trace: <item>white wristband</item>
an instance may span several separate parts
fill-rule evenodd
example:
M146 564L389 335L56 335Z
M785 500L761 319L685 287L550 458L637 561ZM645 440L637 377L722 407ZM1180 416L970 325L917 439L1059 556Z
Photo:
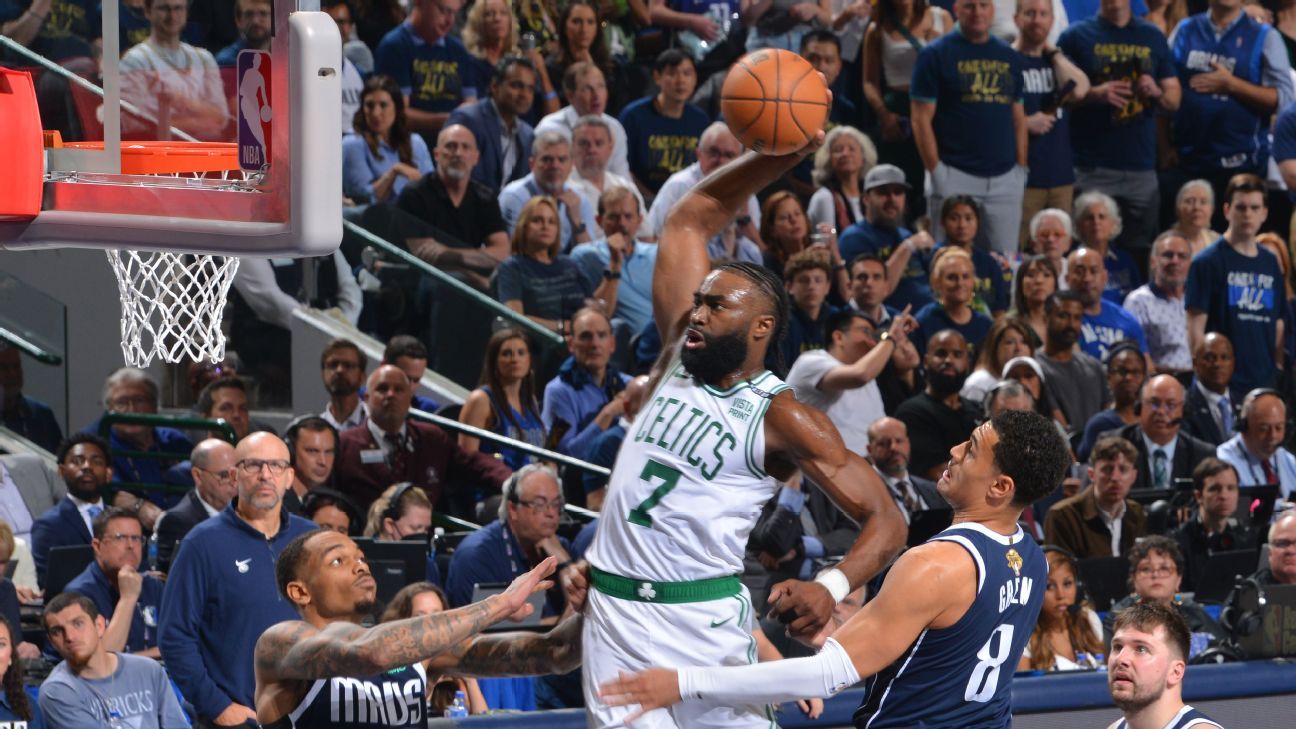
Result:
M814 581L819 584L823 585L829 592L836 604L842 601L851 591L849 579L838 568L832 568L819 573L816 577Z

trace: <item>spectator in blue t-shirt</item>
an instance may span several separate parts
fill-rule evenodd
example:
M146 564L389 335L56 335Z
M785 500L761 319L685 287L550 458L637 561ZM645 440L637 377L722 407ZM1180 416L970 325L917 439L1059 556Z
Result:
M965 250L955 247L945 247L937 252L932 261L931 286L936 295L936 301L919 310L914 316L918 323L918 330L911 339L921 353L925 353L928 340L943 330L956 330L965 340L969 357L975 358L977 351L993 324L993 320L987 315L976 311L973 307L975 274L972 260Z
M1066 278L1070 289L1078 293L1084 306L1083 320L1079 342L1082 351L1101 361L1105 360L1110 346L1122 340L1132 340L1137 342L1141 351L1147 353L1147 341L1142 328L1137 319L1120 305L1109 300L1105 296L1108 274L1101 255L1096 249L1080 246L1068 256L1068 270Z
M1134 260L1127 251L1112 245L1123 230L1124 222L1116 200L1101 192L1091 191L1080 195L1075 201L1073 213L1077 243L1098 251L1108 273L1106 287L1101 294L1113 303L1121 304L1127 295L1142 284L1142 277Z
M375 52L375 72L395 77L403 93L411 130L433 139L455 108L476 101L478 94L477 64L457 38L450 35L464 0L413 0L411 13L405 21L384 36Z
M1022 57L1024 89L1023 100L1029 136L1028 165L1029 170L1023 204L1022 225L1018 240L1024 245L1028 238L1028 223L1038 211L1049 208L1070 209L1073 197L1074 170L1072 162L1070 105L1088 94L1090 84L1087 76L1059 50L1048 41L1054 25L1053 0L1019 0L1014 19L1019 34L1013 46Z
M1157 171L1156 112L1173 113L1180 104L1181 90L1163 33L1154 25L1135 16L1128 0L1103 0L1096 16L1067 14L1072 23L1059 39L1058 47L1087 74L1092 84L1089 92L1076 108L1071 126L1077 189L1105 191L1118 201L1129 224L1121 242L1147 249L1158 231L1159 189Z
M932 237L924 231L913 233L902 225L907 196L911 189L902 170L892 164L880 164L868 171L864 183L865 218L842 232L838 244L842 259L849 262L862 253L872 253L885 261L887 272L887 290L885 304L897 310L910 306L914 312L934 301L928 268L934 244Z
M239 37L232 43L215 54L216 63L221 66L235 66L239 52L246 49L269 51L272 25L273 8L271 0L234 0L234 18Z
M699 139L711 121L703 110L688 102L697 86L696 69L692 58L679 49L670 49L657 56L653 69L653 82L660 92L629 104L622 110L619 120L626 131L629 165L634 179L646 197L656 192L668 178L697 161L696 151Z
M942 226L947 236L947 240L936 248L937 252L946 247L955 247L967 252L971 258L975 273L973 308L983 314L1000 316L1008 309L1012 282L1012 271L1006 262L974 244L980 224L981 211L975 200L971 196L957 195L947 199L940 212Z
M1173 121L1173 141L1178 161L1168 176L1176 186L1199 176L1210 180L1215 193L1221 194L1231 176L1245 172L1266 175L1269 152L1269 122L1274 114L1294 100L1291 67L1281 32L1250 17L1239 0L1210 0L1208 11L1182 20L1171 36L1171 53L1182 88L1182 101ZM1217 223L1224 223L1217 212Z
M913 134L927 173L928 211L940 211L946 198L962 194L973 196L985 211L982 235L994 251L1013 252L1017 251L1028 151L1021 56L989 33L994 6L992 0L957 0L954 8L959 22L954 31L936 40L919 53L910 86ZM940 226L934 226L936 235L940 238Z
M1271 385L1280 366L1278 342L1282 341L1283 277L1275 255L1257 245L1255 238L1267 215L1265 182L1255 175L1241 174L1229 181L1224 200L1224 213L1229 225L1222 238L1192 259L1185 295L1191 349L1195 352L1207 332L1219 332L1229 339L1239 354L1232 384L1242 391Z

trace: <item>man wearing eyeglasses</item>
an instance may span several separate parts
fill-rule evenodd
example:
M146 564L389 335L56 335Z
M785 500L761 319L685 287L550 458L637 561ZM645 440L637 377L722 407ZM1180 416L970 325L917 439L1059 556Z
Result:
M161 658L157 645L158 616L163 594L163 583L152 575L139 573L145 542L142 525L136 513L112 506L94 519L92 545L95 558L84 571L67 584L65 591L79 593L91 599L107 624L103 637L106 650L132 653L152 658Z
M105 382L102 402L105 412L127 414L157 414L160 391L156 382L146 371L133 367L122 367L112 373ZM182 457L190 453L194 445L181 431L171 428L146 425L114 424L109 432L109 446L114 450L129 450L178 454ZM165 483L163 476L168 462L160 459L116 457L111 462L113 480L135 483ZM82 429L82 433L98 433L100 419L96 419Z
M572 560L569 540L556 535L564 504L556 473L547 466L532 464L522 468L506 481L503 487L498 519L466 538L455 551L447 571L446 588L453 607L470 605L475 584L508 583L532 569L550 556L557 556L559 566L555 576ZM535 678L510 679L484 679L479 682L488 705L494 708L536 710L533 686ZM566 604L561 587L549 590L544 616L560 615Z
M272 433L258 432L243 439L235 449L235 496L219 514L202 522L188 532L175 557L161 611L158 644L171 676L194 708L198 726L239 725L256 718L252 708L254 692L253 657L256 639L270 626L297 616L293 606L278 595L275 579L275 561L282 550L296 537L317 528L314 523L290 514L281 507L283 498L294 477L286 444Z
M1132 489L1174 489L1177 481L1191 480L1193 471L1202 460L1215 455L1215 449L1209 444L1180 431L1186 394L1183 387L1172 375L1159 375L1147 381L1142 389L1138 422L1120 428L1116 433L1133 444L1138 451L1137 472Z
M262 50L270 50L273 9L270 0L235 0L234 7L235 25L239 33L238 39L215 54L216 63L220 66L235 66L239 52L245 49Z
M212 438L199 442L190 455L190 471L195 487L182 498L179 503L164 513L155 526L158 546L157 563L153 567L162 572L168 571L179 542L198 524L219 514L236 495L235 448L223 439Z
M1259 570L1254 576L1261 585L1296 585L1296 511L1287 511L1270 526L1268 537L1269 552L1267 565Z

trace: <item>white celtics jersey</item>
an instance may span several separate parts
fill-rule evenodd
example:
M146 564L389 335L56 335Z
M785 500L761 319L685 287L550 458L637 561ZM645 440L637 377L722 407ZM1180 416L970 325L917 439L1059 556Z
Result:
M656 581L691 581L741 573L748 536L764 504L773 496L777 483L764 472L765 444L763 418L775 395L789 387L769 371L723 392L696 382L677 362L636 416L616 459L596 535L586 557L596 568L626 577Z

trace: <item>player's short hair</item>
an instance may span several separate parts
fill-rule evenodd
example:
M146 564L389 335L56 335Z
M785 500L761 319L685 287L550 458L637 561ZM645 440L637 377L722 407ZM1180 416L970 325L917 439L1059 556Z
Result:
M1090 454L1089 465L1096 467L1098 463L1105 461L1112 461L1121 456L1134 466L1138 465L1138 451L1131 442L1120 436L1108 436L1099 439L1094 446Z
M216 391L223 389L236 389L242 391L246 396L247 390L245 383L238 376L225 376L212 381L205 386L199 394L195 406L198 412L205 416L209 416L214 406L214 395Z
M46 604L42 613L42 625L48 629L48 617L61 612L74 605L81 607L92 621L99 617L100 613L91 599L79 593L70 591L65 591L60 593Z
M1009 410L994 416L990 421L999 438L993 448L994 462L999 472L1013 479L1015 486L1013 505L1024 508L1056 490L1062 482L1073 460L1067 443L1052 421L1034 412Z
M336 351L343 349L349 349L355 352L358 358L359 366L362 371L367 369L367 357L357 344L350 339L339 337L331 340L327 343L321 352L320 361L320 368L324 369L329 356Z
M1267 188L1264 181L1256 175L1249 173L1241 173L1231 177L1225 189L1224 204L1232 204L1236 193L1259 193L1263 195L1267 193Z
M286 591L289 583L298 579L309 557L309 553L306 546L308 541L319 534L328 532L318 528L297 536L283 549L276 560L275 569L276 584L279 592L285 599L289 599Z
M1138 539L1130 549L1128 556L1131 578L1137 570L1139 564L1154 554L1160 554L1172 560L1176 566L1177 573L1183 575L1185 567L1184 557L1176 540L1164 535L1149 535Z
M416 337L408 335L396 335L389 340L383 352L382 359L382 364L395 364L400 357L408 357L412 359L429 359L429 353L425 344Z
M1201 492L1204 488L1206 480L1211 478L1226 470L1230 470L1238 477L1237 469L1231 464L1215 457L1211 456L1203 459L1192 471L1192 481L1194 491Z
M738 261L728 261L715 266L715 270L729 272L746 278L754 284L769 306L769 313L775 318L775 325L768 345L775 353L775 374L780 377L786 370L782 349L782 342L785 337L790 307L788 294L783 283L772 270L762 265Z
M110 460L110 447L108 442L96 434L79 432L71 435L60 444L55 455L58 464L63 464L71 450L76 446L83 443L93 445L101 451L105 459Z
M1155 601L1141 600L1115 614L1112 630L1113 634L1129 627L1152 634L1158 626L1164 628L1168 646L1175 650L1178 658L1184 660L1188 658L1191 638L1189 628L1186 621L1175 608Z

